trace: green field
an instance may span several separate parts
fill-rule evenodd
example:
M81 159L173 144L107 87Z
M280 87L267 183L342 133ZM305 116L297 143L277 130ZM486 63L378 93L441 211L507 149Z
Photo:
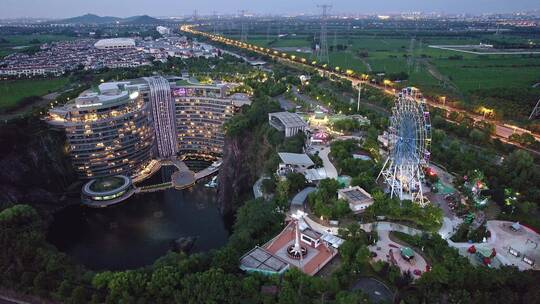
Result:
M461 45L465 44L476 45L484 41L483 37L420 37L412 39L406 35L398 36L379 35L375 32L352 36L349 40L342 36L334 37L329 31L328 38L329 46L342 44L347 45L347 49L342 51L329 51L330 65L334 67L339 66L342 70L351 69L358 73L378 73L393 74L403 72L409 74L409 79L401 85L412 85L420 88L428 95L443 95L467 105L483 105L498 108L500 112L512 119L522 119L540 95L540 88L532 89L533 84L540 82L540 55L477 55L432 48L428 45ZM266 35L253 35L248 38L249 42L257 45L276 48L283 47L310 47L312 43L310 34L267 39ZM528 39L503 34L495 39L510 43L530 41L538 44L538 39ZM314 61L314 55L292 51L288 53ZM501 98L501 90L508 90L504 97L513 105L508 110ZM494 36L485 36L491 40ZM494 89L497 93L490 93Z
M33 96L42 96L61 89L65 87L68 82L68 78L62 77L64 78L46 79L24 80L18 80L0 81L0 109L3 110L15 107L23 98Z
M462 92L467 93L477 89L488 89L494 87L529 87L540 81L540 56L531 57L519 55L479 55L458 53L451 51L429 48L428 45L445 44L477 44L481 41L477 39L440 39L436 38L414 41L411 48L411 39L366 36L364 37L356 37L346 51L330 52L330 61L331 65L364 73L368 72L370 67L372 72L381 73L392 73L405 72L411 75L411 82L416 85L439 83L428 70L425 65L430 65L443 75L449 78ZM293 37L278 40L270 46L275 47L309 47L311 43L304 37ZM263 46L269 46L268 42L265 37L252 37L249 42ZM291 52L298 56L314 59L311 54ZM336 44L348 44L344 39L337 39ZM359 52L367 52L367 58L360 58ZM453 60L448 58L457 55L463 59ZM329 36L329 44L333 45L333 39ZM404 56L412 56L414 59L409 60ZM520 77L515 77L518 73Z
M9 54L17 52L22 51L26 48L40 45L46 43L57 41L72 40L76 38L64 35L48 35L40 34L38 35L6 35L0 36L0 58Z

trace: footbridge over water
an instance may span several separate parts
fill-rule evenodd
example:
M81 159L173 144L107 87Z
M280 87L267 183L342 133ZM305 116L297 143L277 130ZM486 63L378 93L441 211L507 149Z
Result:
M167 160L161 160L158 167L171 165L177 168L177 171L174 172L171 177L171 181L165 183L153 185L137 187L135 188L136 193L142 193L155 192L164 190L174 188L179 190L187 188L193 185L198 181L214 174L219 171L219 166L212 165L198 172L194 172L182 161L178 159L171 159Z
M131 197L132 195L140 193L149 193L161 191L174 188L180 190L193 186L198 181L214 174L219 171L219 165L212 165L198 172L194 172L182 161L178 159L170 159L166 160L152 160L150 164L137 175L131 179L124 177L128 181L124 187L127 189L120 189L111 194L108 192L100 196L95 194L100 198L95 200L91 199L83 199L83 204L90 207L97 208L105 208L119 203ZM177 169L171 176L170 181L156 184L141 186L134 185L147 179L160 170L164 166L172 166ZM119 193L116 197L108 197L120 191L124 191ZM95 182L94 179L91 183Z

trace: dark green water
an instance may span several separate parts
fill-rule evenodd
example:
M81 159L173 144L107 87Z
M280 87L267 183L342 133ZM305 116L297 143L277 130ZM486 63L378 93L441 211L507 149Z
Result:
M170 249L172 241L185 236L197 237L192 252L206 251L223 246L227 242L228 232L224 220L218 209L215 189L205 188L203 180L191 188L181 191L172 189L156 193L138 194L115 206L103 209L94 209L82 206L70 206L56 213L48 234L49 241L62 251L73 257L76 261L94 270L108 269L113 270L131 269L151 264ZM167 169L160 173L168 175ZM162 178L157 176L157 182Z

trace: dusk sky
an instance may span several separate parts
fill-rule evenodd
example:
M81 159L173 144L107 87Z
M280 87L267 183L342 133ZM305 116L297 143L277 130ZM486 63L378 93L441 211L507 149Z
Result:
M377 1L351 0L318 1L310 0L194 0L38 0L0 0L0 18L31 17L53 17L57 18L70 17L90 13L101 15L116 16L122 17L136 15L147 14L153 16L178 16L190 14L196 9L202 14L211 14L214 10L220 13L235 13L239 10L244 9L251 13L270 13L274 14L295 13L313 13L317 11L316 4L328 3L333 5L332 12L365 13L391 13L409 11L460 13L474 13L507 12L540 9L540 0L407 0L381 0Z

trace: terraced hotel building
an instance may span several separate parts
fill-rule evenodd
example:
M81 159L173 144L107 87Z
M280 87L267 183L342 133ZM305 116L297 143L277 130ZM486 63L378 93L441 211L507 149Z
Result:
M222 85L195 85L180 81L173 89L173 96L175 100L176 110L176 119L177 133L180 153L187 155L192 155L215 156L221 154L224 142L223 123L229 119L234 113L234 103L232 99L226 97L226 91L227 87Z
M204 85L177 78L166 78L157 76L119 82L103 83L97 89L84 92L75 100L63 106L51 109L46 119L50 125L65 130L68 149L75 169L81 178L93 178L117 175L135 176L153 159L167 159L180 155L184 155L208 158L220 156L224 142L223 123L233 116L235 108L250 102L245 96L227 96L229 85L221 84Z

